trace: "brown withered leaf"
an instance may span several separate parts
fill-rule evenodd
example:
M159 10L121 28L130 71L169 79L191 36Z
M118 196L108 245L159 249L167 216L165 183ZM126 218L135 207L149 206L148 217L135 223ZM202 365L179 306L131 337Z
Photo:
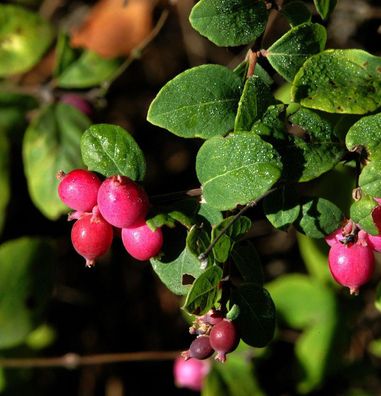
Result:
M152 18L153 4L152 0L110 0L100 0L90 11L84 23L72 32L71 39L71 45L74 47L82 47L93 51L106 58L113 58L121 56L126 56L144 40L152 29Z

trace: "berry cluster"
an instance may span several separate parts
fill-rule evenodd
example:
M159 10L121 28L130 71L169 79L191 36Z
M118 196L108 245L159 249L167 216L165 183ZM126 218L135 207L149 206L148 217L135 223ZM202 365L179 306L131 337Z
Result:
M359 288L370 280L373 274L375 265L374 252L381 252L381 232L375 236L369 234L363 230L350 219L343 227L336 230L326 237L325 239L330 247L328 259L330 271L334 279L340 284L349 288L351 294L359 294ZM381 206L378 206L372 213L373 220L380 231L381 229Z
M163 242L163 236L160 227L153 232L148 226L145 219L149 208L149 201L144 189L128 177L118 175L109 177L102 181L95 173L81 169L76 169L66 174L62 171L57 172L57 177L60 181L58 188L58 194L63 203L75 211L69 215L69 220L76 220L72 228L71 237L73 246L77 252L85 258L87 267L93 266L96 258L106 253L110 247L113 239L114 227L120 229L124 247L131 256L138 260L144 261L156 256L161 250Z
M192 342L188 350L182 353L182 357L186 360L191 358L201 360L209 358L216 352L217 352L215 359L221 362L225 362L227 354L233 351L237 348L240 339L237 328L234 322L223 317L222 313L219 311L211 310L206 314L197 318L190 329L190 334L196 334L197 336Z

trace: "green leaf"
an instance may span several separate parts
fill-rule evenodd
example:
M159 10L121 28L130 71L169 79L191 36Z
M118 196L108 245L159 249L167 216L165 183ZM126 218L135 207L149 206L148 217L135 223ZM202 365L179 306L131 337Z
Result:
M237 321L240 331L241 339L246 343L254 347L264 347L270 342L274 335L275 321L275 307L270 295L267 290L260 287L255 283L243 283L237 288L232 290L231 303L239 305L240 313Z
M326 323L311 328L302 335L298 341L295 348L295 352L301 368L302 375L298 387L299 392L305 394L309 393L318 387L325 379L329 370L330 366L334 366L334 361L338 359L337 356L333 356L332 345L337 327L336 321L332 319Z
M0 77L6 76L27 71L37 63L48 48L53 38L54 34L50 25L43 19L38 14L28 11L20 6L0 4Z
M238 204L245 204L258 198L268 190L280 177L282 166L278 155L271 145L265 142L253 133L238 133L232 134L225 138L221 137L215 137L205 142L198 152L196 163L196 170L198 178L202 184L203 197L207 204L219 210L226 210L235 208Z
M209 373L204 379L203 386L201 392L201 396L231 396L227 388L225 383L222 378L222 376L217 367L217 365L213 365Z
M58 182L56 175L58 170L68 171L77 168L83 167L80 154L80 139L83 132L90 124L90 120L74 107L60 103L46 107L32 122L25 133L23 144L23 161L30 195L37 208L48 218L54 220L67 211L67 207L62 204L57 194Z
M276 71L287 80L291 82L298 71L306 60L312 55L321 52L325 46L327 35L325 28L321 25L307 22L299 25L290 30L267 49L267 58Z
M378 206L377 202L370 196L364 193L362 193L361 199L353 203L350 209L350 217L355 223L359 224L362 229L369 233L373 235L378 235L379 231L373 219L372 214L373 210Z
M53 327L46 324L42 324L30 333L25 340L25 344L30 348L34 350L40 350L46 348L52 344L57 339L57 334Z
M210 234L206 229L201 226L194 225L190 230L187 236L186 241L186 245L190 252L194 254L196 258L198 256L206 251L210 244ZM212 265L214 261L214 257L213 254L209 254L207 258L209 263L207 264Z
M290 188L283 187L273 192L264 199L263 205L265 214L267 218L274 227L280 229L286 229L298 219L301 208L299 203L296 199L296 195L295 191Z
M209 205L203 202L200 206L199 213L198 211L199 216L200 216L208 221L211 225L215 225L221 222L223 219L222 213Z
M245 283L253 283L259 286L263 286L264 278L263 270L260 258L257 251L252 243L248 241L244 241L234 246L231 255L233 262Z
M271 294L276 305L278 314L282 319L286 325L294 329L303 329L321 323L332 315L336 308L335 298L332 291L313 279L305 275L299 274L289 274L280 277L271 282L266 286Z
M301 211L299 217L295 223L296 228L302 233L312 238L323 238L338 228L339 228L342 223L344 217L342 211L333 203L323 198L309 198L301 206Z
M295 127L302 129L303 137L295 136L290 138L292 145L281 145L279 151L283 154L284 162L285 177L291 180L296 180L302 182L312 180L333 168L341 159L345 152L337 137L335 127L335 120L328 119L324 114L304 108L300 108L288 117L288 121Z
M151 259L152 267L162 282L166 285L169 290L178 295L186 295L191 287L190 284L184 282L184 276L189 276L196 279L203 271L200 267L200 262L195 255L190 252L186 247L177 258L170 262L166 262L155 259Z
M107 59L103 58L94 52L86 50L82 53L80 57L63 70L61 74L57 78L58 87L71 89L75 88L79 89L88 88L102 84L112 77L121 64L121 61L117 59Z
M381 147L378 153L374 153L371 161L367 163L365 167L362 170L359 179L359 185L362 191L363 192L377 198L381 196L381 176L380 172L381 166Z
M226 230L222 236L214 246L213 249L214 258L219 262L222 263L226 262L234 245L235 242L240 236L245 234L250 229L251 225L251 221L248 217L242 216L232 224L229 226L233 218L233 216L225 219L217 226L212 230L212 241L216 239L223 230L228 226L227 230Z
M297 0L295 1L291 1L285 4L280 11L288 20L292 27L299 25L305 22L310 22L312 16L311 12L307 6L303 1Z
M320 15L323 19L327 19L330 15L336 5L337 0L314 0L314 3L317 10Z
M0 132L0 194L0 233L2 231L6 216L6 210L10 197L10 154L10 149L7 138Z
M193 8L189 18L192 27L215 44L219 46L237 46L247 44L253 41L261 35L265 30L268 14L265 4L262 0L257 1L247 0L200 0Z
M53 264L55 263L54 252L50 244L42 239L26 238L21 238L4 243L0 247L0 349L13 347L23 342L25 338L40 322L44 316L44 312L52 291L53 283Z
M176 223L177 222L190 229L193 224L193 220L191 219L185 214L179 211L174 210L166 213L160 213L152 217L146 221L147 225L154 231L156 228L160 228L165 225L171 228L175 227Z
M116 125L106 124L96 124L88 128L83 135L81 139L81 150L83 161L90 170L98 172L104 176L123 175L128 177L136 181L143 180L145 172L145 161L143 153L132 136L124 129Z
M219 266L213 265L204 271L195 281L189 291L182 309L186 310L189 314L202 315L209 311L215 304L219 295L219 284L222 278L223 272Z
M276 305L278 314L287 327L304 331L302 335L297 339L295 347L296 356L300 367L300 376L298 386L300 392L307 393L317 387L326 377L331 365L335 363L335 352L333 348L333 343L337 327L341 319L339 314L335 296L331 290L320 283L304 275L298 274L291 274L278 278L267 285Z
M235 120L234 131L247 131L251 130L254 123L256 121L262 116L270 105L275 104L275 100L268 85L260 78L256 76L253 76L246 80L246 82L238 106L237 114Z
M66 68L67 68L77 59L77 55L78 51L70 47L70 37L64 33L61 33L58 37L56 48L54 75L56 77L62 74Z
M369 158L367 159L372 159L373 153L380 151L381 137L381 113L377 114L363 117L358 121L354 124L351 127L346 135L346 140L345 138L346 145L349 151L354 151L358 147L365 147Z
M292 89L293 101L300 102L303 106L333 113L362 114L373 111L380 107L381 99L381 58L372 55L362 50L350 49L342 50L327 50L311 57L306 61L295 77Z
M147 120L153 124L167 129L174 134L186 138L198 137L206 139L216 135L224 134L233 128L236 111L241 92L241 81L238 75L226 67L211 64L195 67L183 72L170 81L161 89L148 110Z

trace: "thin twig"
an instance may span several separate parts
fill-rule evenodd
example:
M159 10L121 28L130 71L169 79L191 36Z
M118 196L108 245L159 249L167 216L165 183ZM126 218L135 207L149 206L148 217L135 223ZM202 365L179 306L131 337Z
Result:
M206 250L198 257L201 262L205 261L212 250L217 243L232 225L250 208L255 206L263 199L270 194L278 189L280 187L274 187L266 192L256 199L250 202L240 209L240 211L233 216L231 220L220 232L217 236L210 244Z
M83 366L120 363L125 362L150 361L154 361L173 360L181 354L181 351L145 351L141 352L118 353L110 354L103 354L83 356L73 353L69 353L59 357L39 358L0 358L0 367L7 368L37 368L62 367L70 369L74 369Z

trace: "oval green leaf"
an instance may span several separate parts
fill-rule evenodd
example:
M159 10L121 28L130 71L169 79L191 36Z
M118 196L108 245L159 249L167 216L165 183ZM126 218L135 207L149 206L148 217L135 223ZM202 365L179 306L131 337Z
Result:
M231 303L238 305L240 312L237 321L240 331L241 339L250 346L257 347L264 347L272 340L275 328L275 307L270 295L267 290L259 286L255 283L244 283L232 291L231 299Z
M306 60L308 58L312 55L320 52L324 49L327 37L326 29L321 25L307 22L299 25L290 30L267 49L267 58L276 71L287 80L291 82L298 71Z
M124 129L116 125L106 124L95 124L86 130L81 139L81 150L83 161L89 169L98 172L104 176L123 175L137 181L143 180L146 166L143 153L132 136Z
M239 204L245 204L258 198L268 190L280 177L282 166L279 156L272 146L253 133L238 133L232 134L225 138L221 137L215 137L205 142L198 152L196 163L197 176L202 184L203 198L210 205L220 210L227 210L235 208Z
M254 283L260 286L263 286L264 279L264 275L262 266L260 258L258 253L253 244L249 241L244 241L236 245L235 245L231 255L233 262L241 276L244 282L250 283Z
M0 4L0 77L6 76L27 71L35 65L40 59L48 48L54 36L53 28L43 19L37 14L15 5L8 5Z
M270 105L275 104L275 100L268 85L258 76L253 76L246 80L244 87L243 92L239 101L238 108L235 120L234 131L250 131L255 121L262 117L262 116Z
M261 35L265 29L268 16L268 12L264 1L240 0L200 0L193 8L189 18L192 27L215 44L219 46L237 46L247 44L253 41Z
M353 151L358 147L362 146L366 148L369 159L372 159L372 154L379 148L381 141L381 113L377 114L363 117L358 121L349 129L345 139L348 150Z
M194 282L187 296L182 309L186 310L189 314L198 315L202 315L209 311L214 305L219 295L219 284L222 278L223 272L219 266L213 265L204 271Z
M374 111L381 106L381 58L372 55L363 50L351 49L343 50L327 50L311 57L306 61L295 77L292 88L293 101L300 102L303 106L333 113L362 114Z
M344 216L341 210L333 203L323 198L311 198L306 200L306 202L301 205L301 209L299 217L294 223L298 231L312 238L323 238L341 226Z
M176 135L186 138L200 137L206 139L216 135L221 135L233 129L237 107L241 92L241 81L238 75L229 69L219 65L202 65L185 71L177 76L163 87L151 104L148 111L147 120L153 124L166 129Z
M30 195L37 208L48 218L54 220L69 209L60 202L57 192L58 182L56 175L57 171L62 170L67 172L75 168L83 167L80 152L80 139L83 132L90 124L89 119L72 106L61 104L51 105L44 109L28 128L25 134L23 144L23 162Z
M185 295L189 292L191 285L184 281L184 277L188 276L196 279L203 271L200 267L200 262L197 257L186 248L185 248L177 258L170 262L164 262L157 259L151 259L150 261L153 269L160 279L170 291L177 295Z
M41 239L22 238L7 242L0 246L0 349L12 347L22 343L27 335L38 325L43 318L44 312L52 291L53 283L53 277L54 251L49 243Z
M232 216L225 219L212 230L212 241L219 237L220 233L225 230L222 236L215 244L213 248L213 253L214 257L218 262L223 263L227 261L235 243L239 237L243 235L248 232L252 224L250 219L246 216L242 216L231 224L234 218L233 216Z
M350 217L355 223L359 224L361 228L370 234L375 235L379 234L378 228L374 222L372 214L373 210L378 206L377 202L370 196L364 193L362 193L361 199L353 203L350 209Z
M78 59L70 63L57 78L57 84L59 87L72 89L75 88L81 89L88 88L99 85L110 79L121 65L121 61L118 59L107 59L103 58L94 52L85 50Z

